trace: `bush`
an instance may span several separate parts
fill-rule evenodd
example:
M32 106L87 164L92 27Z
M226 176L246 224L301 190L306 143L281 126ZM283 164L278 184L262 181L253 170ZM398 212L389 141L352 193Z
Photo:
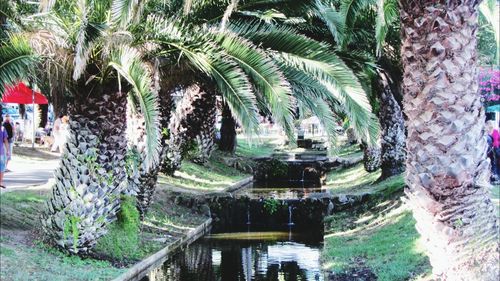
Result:
M139 256L139 232L140 220L139 213L136 207L136 201L135 197L129 196L122 196L121 201L121 208L117 215L117 221L111 224L107 234L102 237L97 243L96 250L97 251L113 259L121 261L135 259Z

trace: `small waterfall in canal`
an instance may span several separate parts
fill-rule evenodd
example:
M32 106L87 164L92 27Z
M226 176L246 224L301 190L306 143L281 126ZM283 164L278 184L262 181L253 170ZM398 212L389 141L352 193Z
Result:
M248 206L247 211L247 220L246 225L250 225L251 224L250 215L250 209Z
M288 207L288 212L289 216L288 225L290 226L294 225L293 220L292 222L293 207L294 206L290 205Z

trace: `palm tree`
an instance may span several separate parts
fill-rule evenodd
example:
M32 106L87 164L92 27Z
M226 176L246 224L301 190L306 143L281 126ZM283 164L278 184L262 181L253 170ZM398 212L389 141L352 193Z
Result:
M279 25L292 26L300 32L315 39L327 42L333 47L332 51L344 60L349 67L354 71L367 93L373 93L372 101L377 100L375 109L380 107L379 121L382 126L381 144L369 143L365 144L365 163L368 170L373 171L382 166L382 178L401 173L404 169L404 123L399 104L395 100L393 92L398 90L397 82L400 76L397 66L398 58L392 59L393 52L392 48L399 49L399 33L394 26L398 16L396 1L350 0L343 1L327 0L312 0L310 1L300 1L300 6L294 1L258 1L252 6L252 1L239 4L247 10L238 10L237 15L257 17L264 21ZM387 61L388 52L391 57L389 67L382 67L381 61ZM388 35L390 40L388 49L385 43ZM375 59L376 55L380 56L377 66ZM252 7L257 11L248 10ZM352 134L352 129L347 131ZM376 36L372 36L375 30Z
M487 145L484 136L484 111L479 100L476 61L477 11L478 1L401 1L402 56L404 69L404 107L408 120L408 131L407 148L408 152L406 181L408 186L407 194L416 220L416 226L423 238L436 277L445 280L499 280L498 228L497 213L488 193L489 165L485 154Z
M340 48L339 53L349 56L353 52L360 52L363 56L352 56L350 65L362 65L358 67L362 83L371 84L370 91L376 100L381 131L380 145L364 145L365 168L369 171L374 171L381 167L382 172L381 179L402 173L404 169L405 155L405 134L404 121L401 108L395 97L400 95L400 86L397 82L401 80L400 59L398 55L394 50L399 50L398 9L396 0L348 0L344 1L316 1L315 14L327 25L323 29L328 29L332 37Z
M137 29L142 36L138 41L148 46L148 56L159 59L159 68L167 75L161 75L161 96L183 93L183 97L172 112L168 126L163 126L165 132L162 153L162 171L171 175L179 166L184 153L203 128L213 128L211 118L201 117L212 115L216 95L221 95L225 108L223 115L237 121L246 131L255 132L258 112L269 114L292 136L292 122L295 104L301 105L320 117L333 138L335 133L334 109L339 109L354 119L353 126L361 137L367 139L377 134L377 126L370 112L370 106L356 77L334 53L330 52L329 46L301 35L297 35L293 29L268 26L258 22L240 22L220 24L205 25L207 13L217 17L217 12L225 13L225 3L215 8L204 5L182 9L174 3L165 7L158 3L145 7L150 15ZM142 173L138 182L149 182L139 194L140 201L151 202L149 198L154 192L154 184L158 167L154 167L151 173ZM188 15L178 12L188 10ZM146 210L148 206L143 206L138 209ZM164 113L170 109L161 109Z
M97 239L106 232L106 226L115 219L120 202L120 195L125 191L127 145L126 126L127 103L144 117L146 145L144 150L145 168L153 167L158 161L159 135L156 93L152 90L151 71L144 61L140 46L133 46L133 34L128 30L138 11L126 5L126 1L58 1L42 8L46 13L35 15L24 33L30 38L32 47L41 57L41 78L47 80L59 90L71 92L69 135L60 166L55 173L55 185L42 218L43 229L54 244L65 250L75 254L86 254L95 244Z
M0 98L4 94L6 86L13 85L22 80L28 80L33 72L33 66L37 63L38 57L33 52L26 37L18 34L13 33L17 27L18 23L17 19L18 15L12 2L8 1L0 1L0 82Z

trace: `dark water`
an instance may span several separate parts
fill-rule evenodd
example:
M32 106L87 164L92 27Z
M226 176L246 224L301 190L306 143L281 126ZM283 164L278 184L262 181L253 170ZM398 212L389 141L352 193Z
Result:
M175 256L161 267L150 273L149 280L196 281L212 281L267 280L272 281L319 280L324 280L320 265L320 255L322 244L321 238L315 233L295 233L288 229L275 231L263 231L219 233L208 235L192 244L183 252Z

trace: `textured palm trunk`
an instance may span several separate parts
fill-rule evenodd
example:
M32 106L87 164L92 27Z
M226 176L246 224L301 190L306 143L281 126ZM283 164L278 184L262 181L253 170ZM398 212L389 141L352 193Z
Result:
M363 161L364 167L367 172L374 172L378 170L380 168L381 164L381 149L380 145L376 144L378 145L369 146L363 143L362 143L361 147L363 148Z
M348 144L354 144L358 143L358 139L355 132L353 128L348 128L346 132L347 138L347 139Z
M141 219L143 220L152 202L154 193L156 186L161 163L157 163L148 169L144 163L144 152L146 144L145 128L143 115L139 112L134 112L129 108L128 112L127 127L127 136L129 143L129 149L127 165L128 179L128 186L127 190L129 194L137 196L137 207L139 211ZM173 105L170 91L160 91L159 99L160 109L160 125L164 127L168 126L171 110ZM162 134L162 147L160 153L161 160L166 150L164 143L166 142L166 134Z
M391 82L385 74L381 73L380 81L382 90L379 94L380 103L379 122L381 125L382 132L381 137L381 161L380 165L381 169L381 180L401 173L405 171L405 162L406 158L405 145L405 132L403 115L401 109L394 96L393 91L391 86Z
M215 126L217 113L215 103L213 107L205 107L206 111L204 112L202 117L203 123L201 127L201 131L199 133L196 137L196 141L198 148L198 154L192 161L199 164L203 164L207 162L215 148Z
M162 166L162 172L168 175L173 175L176 170L180 167L184 155L189 147L188 145L193 142L201 130L203 125L206 120L203 119L206 112L210 112L211 108L215 108L215 96L212 92L201 87L197 84L193 84L185 89L182 99L176 106L169 123L169 135L165 145L166 151Z
M219 150L231 153L234 153L236 148L236 122L233 117L230 108L226 105L223 106L220 134L220 138L218 146Z
M55 172L55 184L52 191L52 195L47 202L47 208L42 217L42 226L47 235L57 246L74 254L84 254L94 247L96 242L106 231L106 226L116 219L116 213L119 208L119 197L126 181L125 164L125 158L127 146L125 133L126 129L126 96L122 93L118 93L116 89L110 88L107 94L98 93L77 103L71 110L69 132L69 137L65 146L60 165Z
M435 276L443 280L499 280L498 224L495 207L491 201L488 189L489 165L486 156L486 141L484 133L484 111L479 100L476 63L477 9L478 1L406 1L401 1L402 38L402 54L404 69L404 108L408 118L407 159L407 192L416 222L416 227L422 236Z

